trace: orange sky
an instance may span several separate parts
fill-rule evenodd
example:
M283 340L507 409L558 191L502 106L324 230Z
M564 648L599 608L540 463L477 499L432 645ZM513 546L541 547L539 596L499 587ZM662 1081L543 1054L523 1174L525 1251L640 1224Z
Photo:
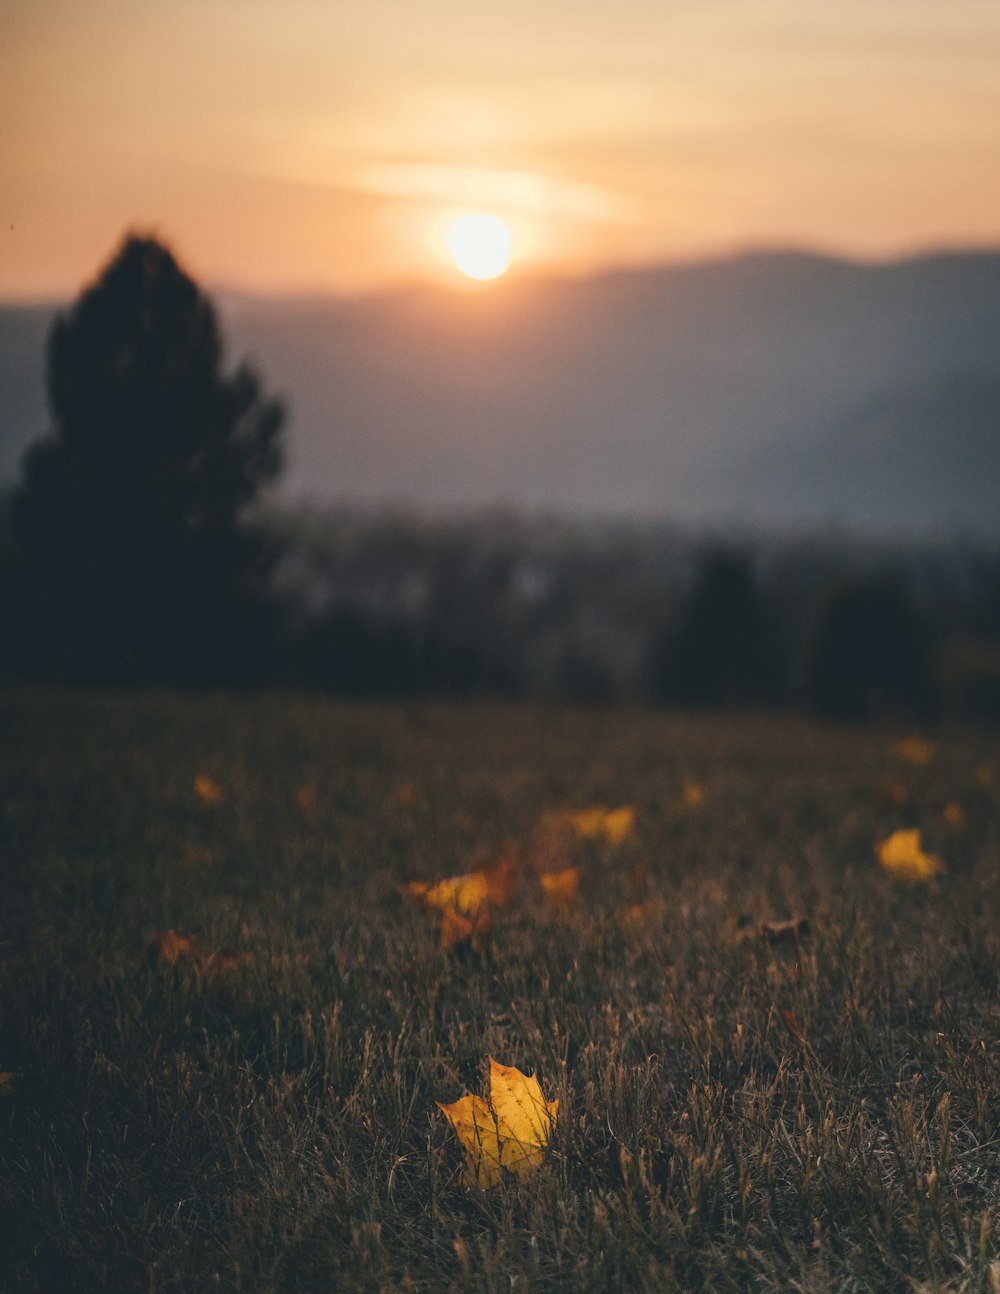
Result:
M864 256L883 256L940 245L1000 244L1000 4L990 0L622 0L511 0L504 5L463 0L170 0L3 0L0 15L0 299L69 295L94 274L128 225L159 230L203 282L262 291L362 291L420 278L456 279L441 250L447 217L473 208L496 212L512 224L519 271L571 271L705 255L751 244L793 244Z

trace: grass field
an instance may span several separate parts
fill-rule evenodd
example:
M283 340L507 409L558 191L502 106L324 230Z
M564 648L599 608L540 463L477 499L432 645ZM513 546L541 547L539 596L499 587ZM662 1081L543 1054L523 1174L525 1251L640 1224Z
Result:
M828 731L790 719L697 719L642 712L338 705L317 700L39 694L2 699L3 939L0 958L0 1106L0 1288L9 1289L340 1291L1000 1290L1000 765L987 735L942 732L926 767L900 762L889 731ZM436 922L401 897L400 882L462 874L532 840L546 815L596 804L635 806L635 837L618 845L581 839L571 847L583 881L568 912L547 908L529 863L516 900L494 914L492 947L441 951ZM561 1100L551 1143L537 1171L484 1192L463 1184L463 1151L435 1102L485 1090L488 1055L538 1074L545 1096ZM926 884L908 886L879 869L877 843L898 827L918 827L947 870ZM247 956L169 964L146 957L153 936L168 929ZM761 921L808 917L811 933L774 946L760 936ZM205 803L192 788L199 773L215 781L222 799ZM701 788L701 805L683 801L685 780ZM948 802L960 803L965 823L944 821Z

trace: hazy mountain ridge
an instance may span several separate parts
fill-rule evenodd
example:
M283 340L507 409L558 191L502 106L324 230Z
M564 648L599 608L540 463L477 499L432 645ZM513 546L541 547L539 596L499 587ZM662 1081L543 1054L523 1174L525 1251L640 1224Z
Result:
M316 499L403 500L430 507L505 502L515 506L700 519L793 520L1000 528L992 487L1000 474L1000 252L937 254L888 264L860 264L800 253L757 253L715 262L611 273L587 280L515 280L479 292L418 289L354 301L330 299L264 301L225 292L217 296L232 360L248 353L291 406L286 494ZM0 474L9 479L27 440L45 428L41 342L51 311L0 309Z

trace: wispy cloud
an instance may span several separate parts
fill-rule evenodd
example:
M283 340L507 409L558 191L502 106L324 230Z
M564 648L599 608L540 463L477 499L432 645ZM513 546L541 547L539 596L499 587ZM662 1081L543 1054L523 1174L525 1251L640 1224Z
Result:
M633 205L623 194L601 186L519 170L502 170L419 163L372 162L364 165L357 174L356 183L360 190L382 196L407 197L455 204L502 208L527 214L556 216L601 223L628 224L637 217Z

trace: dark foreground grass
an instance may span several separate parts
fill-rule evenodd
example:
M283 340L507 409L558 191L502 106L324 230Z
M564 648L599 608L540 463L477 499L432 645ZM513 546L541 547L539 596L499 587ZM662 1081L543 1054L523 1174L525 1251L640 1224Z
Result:
M837 733L783 720L684 720L661 715L494 708L351 707L306 700L52 696L3 701L3 942L0 948L0 1069L15 1073L0 1095L0 1281L6 1289L303 1290L998 1290L1000 1246L1000 788L977 782L975 768L991 754L985 737L945 734L929 767L906 771L912 797L906 807L880 808L873 787L893 766L889 733ZM495 918L495 949L484 957L440 952L434 924L399 899L399 880L452 875L529 835L543 812L598 802L636 805L638 839L617 851L580 846L586 876L577 910L557 918L532 894ZM461 1152L435 1102L483 1089L487 1054L539 1074L546 1095L562 1101L551 1153L535 1176L482 1194L461 1184ZM248 968L217 979L144 963L152 934L168 928L252 954ZM894 883L875 865L875 843L898 826L919 826L948 864L945 876L918 890ZM798 944L772 947L756 934L761 920L805 916L813 932ZM209 807L191 793L197 772L217 779L225 799ZM677 807L684 777L705 787L701 809ZM954 798L965 806L965 827L946 829L941 809ZM300 809L295 792L311 783L316 810ZM659 898L636 924L628 906Z

